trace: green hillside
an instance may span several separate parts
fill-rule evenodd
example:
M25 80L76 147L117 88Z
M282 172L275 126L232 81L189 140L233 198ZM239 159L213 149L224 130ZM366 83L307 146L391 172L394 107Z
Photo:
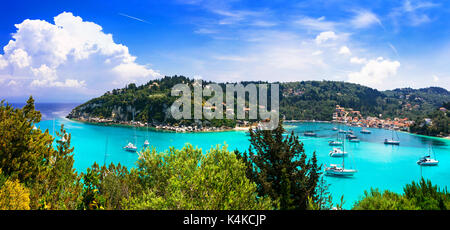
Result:
M280 83L280 113L288 120L331 120L336 105L361 111L364 116L377 116L381 114L385 117L407 117L411 119L416 119L434 111L444 103L450 101L450 94L446 89L435 87L420 89L410 89L410 88L381 91L357 84L333 81L303 81L299 82ZM116 121L129 121L133 119L137 121L150 121L154 123L169 123L179 122L171 119L169 108L176 98L170 96L170 90L175 84L184 83L192 85L193 80L182 76L174 76L150 81L144 85L138 86L131 84L124 88L112 90L77 107L68 115L69 118L94 117L112 119ZM231 126L235 125L233 121L209 121L209 125L216 126L224 125L224 122ZM262 83L260 82L241 82L245 85L251 83ZM182 121L187 124L195 121ZM225 84L220 84L225 90ZM211 82L203 82L208 85Z

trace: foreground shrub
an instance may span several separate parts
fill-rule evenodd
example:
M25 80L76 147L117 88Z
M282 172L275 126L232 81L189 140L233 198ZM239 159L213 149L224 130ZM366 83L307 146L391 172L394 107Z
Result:
M256 185L248 180L245 174L246 167L244 163L237 159L235 154L228 151L226 147L220 148L218 146L205 153L200 149L195 148L191 145L186 145L183 149L179 150L172 148L166 152L158 153L155 149L145 151L140 157L138 161L138 173L145 188L144 194L130 198L123 203L127 209L154 209L163 210L186 209L190 210L194 209L205 210L236 210L271 209L272 205L270 199L263 197L258 197L256 191Z

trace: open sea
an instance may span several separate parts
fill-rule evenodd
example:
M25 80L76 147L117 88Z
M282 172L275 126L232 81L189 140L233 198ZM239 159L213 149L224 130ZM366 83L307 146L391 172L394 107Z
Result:
M345 160L346 167L353 168L358 170L354 177L348 178L325 177L334 200L337 204L343 194L345 202L344 208L351 208L354 202L363 196L364 190L368 190L372 187L401 193L405 184L419 180L421 176L428 179L442 188L450 185L450 140L441 138L427 137L402 132L398 132L400 146L390 146L383 143L384 139L391 137L391 131L380 129L370 129L372 134L360 134L361 128L351 127L355 134L362 141L358 143L350 143L346 141L345 150L350 154ZM56 131L62 123L66 129L72 136L72 144L75 148L74 157L77 171L83 172L95 162L101 164L120 163L128 167L135 167L135 163L138 158L137 154L124 151L122 147L136 139L138 148L141 149L146 138L158 151L163 151L171 147L182 148L186 142L205 150L217 145L227 145L229 150L237 150L246 151L249 145L249 138L244 131L231 131L211 133L181 133L148 131L144 128L139 129L94 125L69 120L64 118L76 104L41 104L37 103L35 108L43 114L42 120L37 126L42 130L48 129L51 134L55 123ZM289 123L287 130L293 130L300 138L308 155L316 152L320 164L341 164L343 159L330 157L329 153L332 148L327 142L336 138L337 131L331 131L335 124L325 123ZM428 167L420 167L415 162L422 156L428 153L430 144L438 161L440 166ZM317 137L302 137L303 130L312 128L316 131ZM13 106L20 107L24 104L13 104ZM341 125L341 129L348 128Z

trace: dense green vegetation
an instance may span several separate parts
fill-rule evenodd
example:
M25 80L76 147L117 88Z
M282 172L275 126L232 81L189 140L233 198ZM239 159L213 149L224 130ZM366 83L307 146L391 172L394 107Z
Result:
M381 192L377 189L373 189L369 192L365 191L363 198L355 203L353 209L358 210L450 210L450 193L448 193L446 189L442 190L435 185L432 185L431 181L422 179L419 183L412 182L404 187L404 194L399 194L388 191Z
M450 93L443 88L433 87L421 89L410 89L410 88L381 91L357 84L333 81L303 81L299 82L280 83L280 113L288 120L331 120L336 105L360 111L365 116L377 116L381 114L385 117L407 117L413 120L430 113L440 106L445 102L450 101ZM82 116L90 117L111 118L118 120L131 120L135 111L135 120L142 121L150 121L154 123L162 122L171 124L180 123L188 125L193 124L194 120L177 121L172 119L168 109L176 98L170 96L171 87L179 83L186 83L192 87L194 80L181 76L174 76L150 81L144 85L138 86L131 84L122 89L115 89L89 101L75 108L68 117L76 118ZM208 121L202 120L203 125L216 126L225 126L234 127L235 120L218 120ZM268 83L266 82L240 82L244 85L251 83ZM225 83L220 84L225 94ZM203 82L204 86L212 82Z
M414 123L410 128L410 131L416 133L424 135L435 136L450 136L450 112L446 111L442 111L437 109L429 113L418 117L417 117ZM450 104L448 102L443 104L443 108L447 109Z

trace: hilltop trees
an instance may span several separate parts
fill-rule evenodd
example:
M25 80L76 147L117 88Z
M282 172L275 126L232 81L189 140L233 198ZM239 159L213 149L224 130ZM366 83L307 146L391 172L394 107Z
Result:
M285 137L283 135L285 131L281 121L275 130L260 130L258 129L250 131L250 138L251 145L248 151L243 153L240 157L247 164L247 176L257 184L258 196L267 196L278 203L280 209L306 209L315 205L309 202L320 204L320 208L324 208L329 206L326 201L330 198L321 195L327 194L322 191L318 192L325 185L319 182L321 172L314 152L309 160L304 150L303 145L293 133ZM236 151L238 156L241 155Z
M438 110L434 111L426 116L422 116L415 120L414 124L410 127L410 131L414 133L425 135L434 136L448 136L450 133L450 112L446 112ZM428 121L425 119L431 119Z

